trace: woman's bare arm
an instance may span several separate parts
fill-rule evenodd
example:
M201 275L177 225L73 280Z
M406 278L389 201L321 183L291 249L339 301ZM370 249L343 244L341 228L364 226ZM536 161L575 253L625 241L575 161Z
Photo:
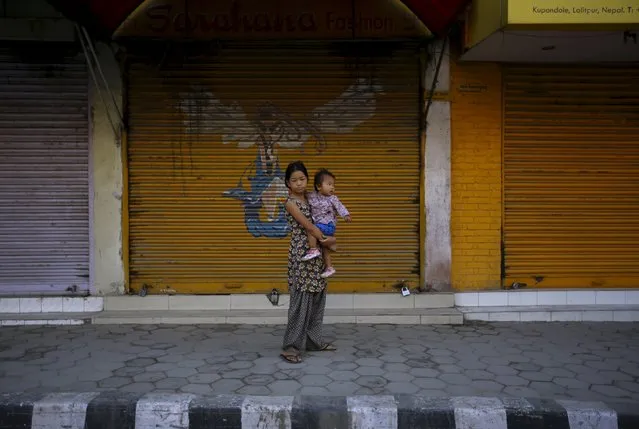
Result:
M321 231L303 214L294 202L289 200L286 204L286 209L289 214L308 232L313 236L321 243L327 245L332 245L333 237L329 237L325 240L323 240L323 235Z

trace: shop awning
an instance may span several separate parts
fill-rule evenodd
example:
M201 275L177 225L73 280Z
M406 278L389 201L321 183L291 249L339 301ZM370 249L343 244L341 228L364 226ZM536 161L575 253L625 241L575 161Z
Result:
M147 0L48 0L55 8L68 18L85 26L90 33L101 38L112 38L120 26L139 8L145 7L151 1ZM443 35L457 18L469 0L402 0L401 2L417 17L430 32L436 35ZM196 7L197 1L177 0Z

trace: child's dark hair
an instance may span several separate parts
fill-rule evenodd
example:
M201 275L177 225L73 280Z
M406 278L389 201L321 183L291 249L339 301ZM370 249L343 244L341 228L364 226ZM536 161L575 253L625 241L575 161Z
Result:
M308 173L307 169L302 161L295 161L290 163L289 163L286 169L285 174L285 183L288 188L289 186L289 182L292 174L299 171L303 173L308 180Z
M335 175L328 170L326 169L321 169L315 174L314 179L314 188L317 192L321 186L323 182L327 177L332 177L335 181Z

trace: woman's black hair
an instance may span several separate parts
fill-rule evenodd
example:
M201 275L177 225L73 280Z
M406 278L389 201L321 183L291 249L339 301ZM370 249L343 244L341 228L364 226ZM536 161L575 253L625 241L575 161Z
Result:
M308 173L307 169L302 161L295 161L290 163L289 163L286 169L285 174L285 183L288 188L289 186L289 182L292 174L299 171L303 173L308 180Z
M326 169L321 169L319 170L318 170L314 177L314 188L317 192L318 191L326 177L330 177L334 179L335 181L335 177L333 173Z

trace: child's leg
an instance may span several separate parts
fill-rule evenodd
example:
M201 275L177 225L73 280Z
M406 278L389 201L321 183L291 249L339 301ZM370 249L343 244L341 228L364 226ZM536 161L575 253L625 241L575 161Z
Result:
M309 248L312 249L316 248L318 247L318 243L316 237L309 233L307 233Z
M329 251L325 249L322 253L324 262L325 264L325 268L327 269L332 267L332 259Z
M315 237L310 234L307 234L307 238L309 246L309 249L307 253L302 257L302 261L307 261L315 258L321 255L318 246L318 241Z

